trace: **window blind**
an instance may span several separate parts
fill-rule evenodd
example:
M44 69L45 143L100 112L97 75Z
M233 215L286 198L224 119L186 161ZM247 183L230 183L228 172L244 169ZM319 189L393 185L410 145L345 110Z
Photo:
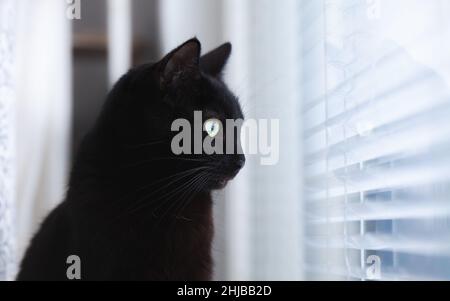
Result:
M311 279L384 280L450 280L450 32L449 1L391 0L301 0L302 85L304 160L305 262L306 276Z

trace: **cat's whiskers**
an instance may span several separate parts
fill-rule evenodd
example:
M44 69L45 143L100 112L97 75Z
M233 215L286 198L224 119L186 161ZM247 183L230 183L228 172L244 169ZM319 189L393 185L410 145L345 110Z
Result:
M168 188L172 185L178 182L184 178L192 175L199 171L203 170L204 169L208 167L200 167L194 169L179 173L173 176L167 178L175 178L167 183L166 183L162 186L161 186L156 190L154 190L148 193L143 197L139 199L135 202L133 202L132 207L128 210L135 210L137 206L138 208L142 203L150 205L154 203L160 199L160 197L158 197L150 201L148 201L149 198L157 195L157 193L166 188ZM141 189L141 191L145 189L146 190L153 186L154 186L155 182L149 187ZM162 181L158 181L156 182L160 182Z
M155 185L173 178L177 178L180 177L179 179L183 178L180 176L187 176L191 174L201 170L205 168L206 167L198 167L196 168L195 168L176 173L157 180L147 184L135 191L128 193L117 201L119 204L124 201L128 199L137 193L139 193L145 190L149 189Z
M166 216L172 209L181 200L183 200L186 195L189 195L189 193L192 188L197 182L200 175L198 175L195 179L185 186L182 193L174 200L172 202L160 216L154 215L159 218L158 219L157 223L153 226L156 228L159 223L163 221ZM172 199L178 195L174 194L173 193L172 197L166 199L164 203L167 203Z
M127 197L121 198L117 204L120 205L125 201L130 198L137 193L143 191L148 190L156 184L164 181L170 179L174 178L173 180L163 186L167 186L173 184L187 176L194 174L197 172L209 167L199 167L188 170L174 174L144 186L136 191L127 195ZM130 210L133 210L134 207L141 204L154 194L156 192L150 192L145 196L141 198L135 203L133 203L134 206L130 209L125 209L122 214L117 217L111 221L109 225L114 223L127 216ZM150 205L159 200L159 197L149 202L144 204ZM102 233L99 231L98 236ZM105 232L108 227L105 227ZM161 188L157 190L161 190Z
M199 174L198 174L192 182L187 186L183 189L185 190L183 194L169 206L159 219L159 223L162 222L169 212L175 207L174 213L178 208L179 207L180 203L184 203L187 200L191 201L190 200L195 196L196 192L200 191L202 189L198 189L201 185L198 184L204 181L205 177L207 174L207 172L203 172ZM158 223L154 226L157 227ZM174 216L176 219L176 214Z
M210 176L214 176L218 177L218 175L214 173L210 172L205 172L203 178L201 178L198 182L197 186L191 197L187 199L182 203L181 207L182 208L178 207L175 215L176 219L183 219L183 220L192 222L193 220L190 219L180 215L191 202L195 193L202 190L207 182L206 179L208 179Z
M175 196L181 191L184 193L190 186L191 185L201 176L201 173L196 175L195 176L174 190L167 193L159 197L159 199L165 199L162 203L157 206L153 211L155 213L169 201L174 196ZM170 195L170 199L169 197Z
M204 174L202 178L197 181L192 193L190 197L185 200L180 202L180 203L175 210L175 214L174 215L177 220L182 219L186 221L192 222L192 220L186 217L182 216L179 215L183 213L183 212L186 207L188 206L195 194L203 189L206 181L205 180L208 174Z
M164 189L169 187L177 182L178 182L186 177L191 176L191 175L208 168L209 167L200 167L190 170L188 172L184 174L181 173L171 181L162 186L161 186L156 190L151 192L155 194L158 192L159 192Z
M156 218L158 218L157 214L156 216L156 211L161 207L166 204L172 199L177 196L179 191L182 190L186 192L192 184L193 182L194 184L199 175L196 175L196 176L187 182L182 184L182 185L175 190L168 193L163 196L161 196L156 199L151 201L152 202L145 203L138 207L128 211L127 215L131 215L142 210L147 207L159 200L165 198L163 202L156 208L152 211L152 215ZM159 218L154 226L155 228L159 223L163 218L166 213L164 213L161 218ZM170 207L172 206L171 204L167 210L168 211L170 211Z

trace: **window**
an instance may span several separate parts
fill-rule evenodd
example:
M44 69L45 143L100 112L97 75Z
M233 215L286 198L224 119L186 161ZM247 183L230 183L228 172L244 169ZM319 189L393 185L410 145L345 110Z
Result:
M63 198L68 168L71 115L74 119L75 147L96 116L106 82L106 61L111 83L136 62L158 61L161 56L195 35L201 40L203 54L228 40L233 44L233 52L224 75L225 82L240 99L246 118L266 124L267 143L279 159L275 165L260 164L268 149L247 157L246 166L224 191L215 192L214 220L216 232L213 246L216 280L450 280L450 35L450 0L248 0L82 1L80 20L67 19L67 1L25 1L3 0L0 4L0 280L13 278L19 260L38 224L52 207ZM279 135L272 140L272 120L278 121ZM71 73L74 77L74 101L71 105ZM77 56L71 68L72 52Z
M304 126L304 161L305 259L306 277L312 279L375 280L450 280L450 89L450 26L448 16L450 5L448 1L390 0L303 0L301 6L303 122Z

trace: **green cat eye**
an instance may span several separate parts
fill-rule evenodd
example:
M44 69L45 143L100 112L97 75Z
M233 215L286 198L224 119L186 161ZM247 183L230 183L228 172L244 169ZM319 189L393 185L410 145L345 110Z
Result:
M221 124L219 120L217 119L209 119L204 122L204 128L208 135L212 138L214 138L219 133Z

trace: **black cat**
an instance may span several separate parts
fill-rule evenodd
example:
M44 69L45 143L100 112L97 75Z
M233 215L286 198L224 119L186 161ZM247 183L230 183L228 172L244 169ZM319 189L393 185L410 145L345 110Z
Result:
M171 140L177 133L171 132L171 124L176 119L183 118L193 122L194 111L201 111L205 120L214 118L223 122L227 119L235 120L244 118L237 99L228 89L220 77L231 52L231 45L227 43L200 58L201 46L197 39L192 39L174 50L158 63L143 65L131 70L121 78L112 90L94 127L85 138L77 155L72 172L66 199L46 218L26 253L17 280L67 280L67 258L74 254L81 259L81 280L210 280L212 272L211 243L213 235L212 204L211 191L222 188L235 176L245 163L245 156L237 154L228 155L175 155L171 148Z

